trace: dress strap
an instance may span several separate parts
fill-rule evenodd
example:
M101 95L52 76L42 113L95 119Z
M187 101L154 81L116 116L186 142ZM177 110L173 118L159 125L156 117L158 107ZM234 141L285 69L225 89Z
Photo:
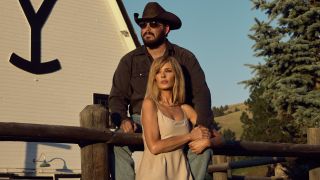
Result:
M156 106L157 110L158 113L159 110L159 103L160 102L156 101L153 100Z

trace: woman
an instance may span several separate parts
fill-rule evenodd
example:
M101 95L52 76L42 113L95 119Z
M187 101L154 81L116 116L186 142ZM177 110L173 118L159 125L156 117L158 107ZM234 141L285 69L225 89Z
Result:
M137 180L145 180L149 179L162 180L187 180L192 178L185 155L183 151L184 145L190 142L202 139L209 139L211 135L207 128L201 127L196 127L190 132L190 124L195 125L197 114L191 106L184 104L185 92L183 73L179 64L173 57L168 57L163 59L158 59L153 62L150 69L146 94L142 107L141 118L143 130L143 137L145 150L136 177Z

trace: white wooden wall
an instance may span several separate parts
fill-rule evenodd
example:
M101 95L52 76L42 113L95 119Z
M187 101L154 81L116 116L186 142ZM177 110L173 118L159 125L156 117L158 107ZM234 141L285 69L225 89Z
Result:
M114 71L121 57L135 47L131 36L126 37L120 32L128 30L116 2L112 0L58 0L42 29L41 62L59 59L62 69L53 73L38 75L30 73L18 68L9 62L11 54L15 53L26 59L30 59L30 52L31 41L30 26L18 0L0 0L0 122L15 122L47 124L79 126L79 112L87 105L93 103L93 93L109 94ZM40 163L34 164L32 160L39 157L41 153L45 153L47 161L55 157L65 160L67 167L75 172L80 170L80 153L78 145L62 144L7 142L0 142L0 172L21 172L28 168L36 168L39 173L50 173L56 169L62 168L63 160L54 160L49 168L38 168ZM36 12L43 1L31 0Z

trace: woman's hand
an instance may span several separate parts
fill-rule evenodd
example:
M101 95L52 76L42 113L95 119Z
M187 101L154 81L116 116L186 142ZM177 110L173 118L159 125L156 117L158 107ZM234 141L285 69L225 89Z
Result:
M206 138L204 139L199 139L195 141L193 141L188 144L190 149L191 149L191 151L197 154L199 154L203 152L206 148L210 147L210 139Z
M193 128L191 132L190 131L191 141L194 141L200 139L209 139L211 136L211 134L209 130L208 129L208 128L202 126L198 126L198 127Z

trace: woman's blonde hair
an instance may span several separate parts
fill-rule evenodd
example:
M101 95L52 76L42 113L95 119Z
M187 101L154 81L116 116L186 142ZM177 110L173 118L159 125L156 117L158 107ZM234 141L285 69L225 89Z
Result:
M160 96L160 91L157 85L156 80L156 75L160 70L166 63L170 63L172 66L173 71L175 75L175 79L173 89L173 95L172 99L174 104L183 104L185 100L185 84L183 72L181 67L177 60L174 57L171 56L167 57L154 60L150 68L148 79L147 88L145 97L153 99L155 102L159 102L161 97Z

